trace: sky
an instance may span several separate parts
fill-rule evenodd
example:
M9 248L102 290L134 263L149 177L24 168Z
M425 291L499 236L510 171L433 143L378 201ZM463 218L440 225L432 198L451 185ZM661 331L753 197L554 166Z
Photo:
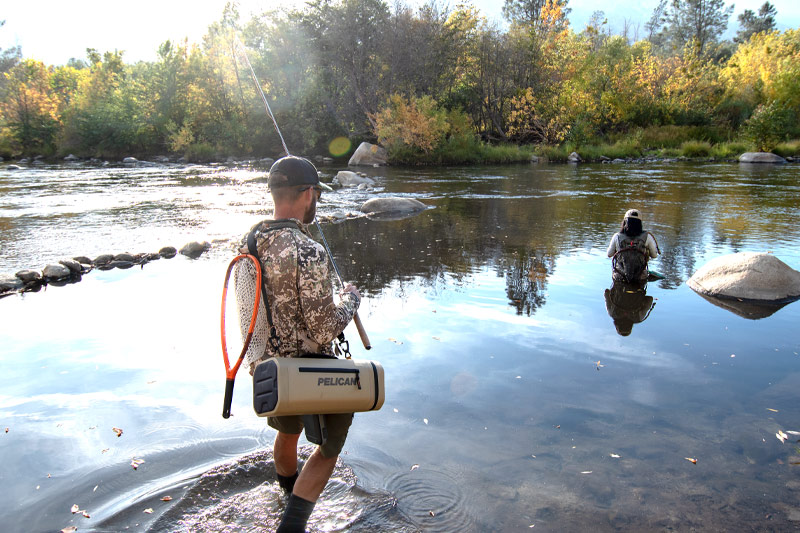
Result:
M47 64L58 65L66 63L70 58L86 59L85 48L94 48L100 51L123 50L125 62L154 60L159 45L166 40L181 41L186 38L192 43L200 43L209 24L220 19L226 0L81 0L4 0L0 13L0 19L7 22L0 30L0 49L20 45L24 57L40 60ZM640 39L645 33L644 26L659 0L621 0L606 7L594 0L569 0L571 26L577 31L583 28L595 10L603 9L613 33L618 33L627 18L634 30L638 24ZM778 12L778 29L800 28L800 7L796 0L771 0ZM284 6L304 6L304 0L240 0L240 14L245 21L251 14ZM725 37L733 37L738 27L737 15L747 9L757 11L765 0L741 0L736 2ZM489 19L502 24L502 0L471 0L473 4ZM439 4L455 6L458 0L439 0ZM406 0L407 5L420 5L424 0Z

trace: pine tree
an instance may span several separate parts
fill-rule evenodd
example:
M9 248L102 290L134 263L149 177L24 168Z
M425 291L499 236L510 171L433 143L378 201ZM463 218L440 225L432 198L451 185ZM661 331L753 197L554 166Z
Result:
M751 10L746 10L738 16L740 27L734 40L735 42L740 43L747 42L751 36L757 33L773 31L776 26L775 19L777 12L776 8L768 2L765 2L760 8L757 15Z

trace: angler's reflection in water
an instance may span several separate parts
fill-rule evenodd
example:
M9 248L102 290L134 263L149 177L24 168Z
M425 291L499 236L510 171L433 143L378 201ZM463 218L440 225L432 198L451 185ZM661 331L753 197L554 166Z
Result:
M627 336L631 334L634 325L642 322L647 319L655 305L654 299L646 294L646 284L630 284L614 280L610 289L606 289L604 294L607 312L612 319L618 334L622 336Z

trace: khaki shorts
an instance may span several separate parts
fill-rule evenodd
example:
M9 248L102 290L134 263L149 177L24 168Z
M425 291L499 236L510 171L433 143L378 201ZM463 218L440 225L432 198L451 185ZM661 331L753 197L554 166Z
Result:
M320 451L324 457L329 458L338 456L342 450L350 427L354 416L352 412L342 414L328 414L324 415L327 429L327 439L324 445L320 446ZM302 433L304 426L302 416L296 415L290 416L267 417L268 425L280 432L295 435Z

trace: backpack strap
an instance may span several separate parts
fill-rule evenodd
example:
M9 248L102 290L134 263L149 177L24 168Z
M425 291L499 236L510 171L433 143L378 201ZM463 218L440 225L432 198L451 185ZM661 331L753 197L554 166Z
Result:
M253 256L260 262L261 262L257 247L256 235L260 233L264 233L277 230L291 228L299 229L299 225L294 221L285 219L276 221L267 224L267 228L263 232L259 230L263 223L256 224L251 230L247 236L247 246L249 254ZM279 349L281 342L277 334L277 330L273 322L271 311L266 291L266 271L262 268L260 281L262 298L265 306L267 318L270 334L269 341L272 347L276 351Z

